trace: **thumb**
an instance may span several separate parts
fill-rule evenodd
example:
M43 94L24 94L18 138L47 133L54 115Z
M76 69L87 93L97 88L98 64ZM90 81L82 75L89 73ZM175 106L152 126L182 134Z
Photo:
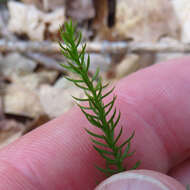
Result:
M149 170L132 170L134 171L129 171L117 174L112 176L101 183L95 190L144 190L185 190L185 187L173 178L161 173Z

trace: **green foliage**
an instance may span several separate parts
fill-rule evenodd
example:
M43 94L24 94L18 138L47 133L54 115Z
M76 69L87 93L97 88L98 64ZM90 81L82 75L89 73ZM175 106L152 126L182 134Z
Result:
M190 190L190 186L189 183L186 187L186 190Z
M109 84L103 85L101 77L99 75L99 69L97 69L94 75L90 78L88 74L90 63L90 58L89 54L86 61L85 56L86 45L82 45L82 49L79 53L78 48L81 42L82 34L77 32L71 21L65 23L64 29L60 29L61 37L65 45L59 42L62 54L66 57L68 61L67 64L61 64L65 69L78 75L79 79L64 77L68 80L72 82L78 87L84 90L85 94L87 98L82 99L75 97L73 97L76 101L87 102L86 106L79 104L78 105L90 123L101 130L103 134L97 134L87 129L85 129L88 134L92 137L91 140L93 144L94 149L105 159L106 164L106 168L95 167L108 176L127 170L124 164L124 160L131 155L135 152L130 152L130 147L132 138L134 137L134 133L119 146L118 142L123 132L122 127L117 135L115 133L115 129L120 119L121 114L113 107L117 96L114 96L112 100L106 104L104 104L103 99L105 98L113 92L114 88L105 93L104 94L104 90ZM138 168L139 163L138 161L132 169Z

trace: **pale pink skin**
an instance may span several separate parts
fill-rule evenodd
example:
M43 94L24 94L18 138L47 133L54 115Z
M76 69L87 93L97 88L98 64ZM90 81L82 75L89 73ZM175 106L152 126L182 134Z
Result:
M114 93L118 96L116 105L121 111L121 119L119 125L124 127L124 132L123 139L130 135L133 130L135 130L135 136L132 142L132 150L136 150L135 155L126 161L128 168L136 161L140 159L141 163L140 169L148 169L157 171L171 175L175 177L184 184L190 183L190 163L188 159L190 155L190 57L184 58L163 63L147 68L129 76L118 83ZM104 161L94 150L89 139L89 135L84 131L84 127L95 129L88 122L78 108L75 108L62 116L36 129L0 151L0 189L13 190L82 190L86 190L95 188L97 180L103 179L100 173L94 168L94 164L103 165ZM164 176L160 176L163 180L167 180ZM183 190L182 186L179 190ZM173 182L171 181L171 188Z

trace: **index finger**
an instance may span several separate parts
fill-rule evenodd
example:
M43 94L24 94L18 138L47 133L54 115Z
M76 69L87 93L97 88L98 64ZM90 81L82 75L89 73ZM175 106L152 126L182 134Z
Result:
M141 160L141 168L151 169L163 172L166 172L177 163L182 161L189 156L190 141L189 137L190 131L189 127L190 117L190 102L187 101L189 97L190 89L190 81L189 70L190 72L189 57L184 59L158 65L149 68L138 72L124 79L118 83L115 92L118 97L116 105L121 111L121 119L119 125L124 127L124 134L122 138L129 136L134 129L135 131L135 136L132 143L132 150L136 150L136 154L127 161L129 167L134 161ZM84 131L84 127L91 127L88 122L78 108L74 108L73 110L33 131L7 147L0 152L0 178L1 180L0 187L13 190L30 189L48 190L55 189L67 189L71 190L84 189L92 189L96 186L96 181L103 179L99 172L94 168L94 164L103 165L104 161L93 148L88 135Z

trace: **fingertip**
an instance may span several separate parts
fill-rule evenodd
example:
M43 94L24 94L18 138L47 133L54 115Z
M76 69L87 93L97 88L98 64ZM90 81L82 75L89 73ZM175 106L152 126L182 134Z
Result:
M133 170L135 171L130 171L117 174L107 179L100 184L95 190L140 190L138 189L145 190L153 190L151 189L158 190L185 190L184 186L182 185L177 181L173 178L161 173L149 170Z

